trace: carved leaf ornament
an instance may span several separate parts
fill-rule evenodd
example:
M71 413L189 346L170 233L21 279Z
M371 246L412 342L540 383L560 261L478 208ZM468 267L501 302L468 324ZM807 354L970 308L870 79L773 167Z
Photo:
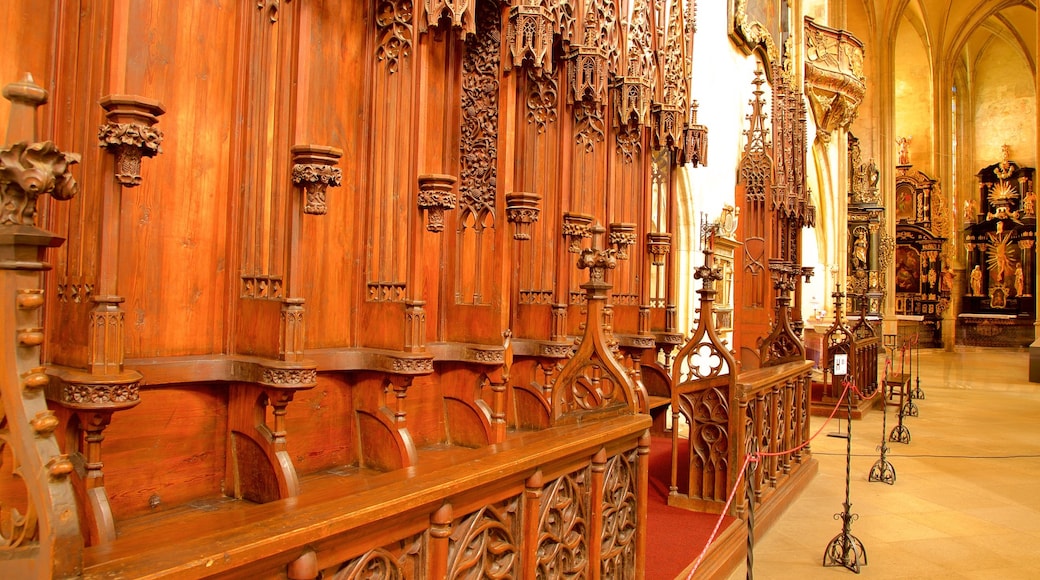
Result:
M48 194L59 200L69 200L79 192L79 185L71 175L70 166L80 161L80 155L60 152L53 143L48 141L33 144L17 143L6 149L0 149L0 225L35 225L36 202L39 195Z

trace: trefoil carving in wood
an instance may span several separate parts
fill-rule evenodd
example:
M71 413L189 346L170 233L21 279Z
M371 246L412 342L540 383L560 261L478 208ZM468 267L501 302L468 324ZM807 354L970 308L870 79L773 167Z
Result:
M587 483L589 479L588 467L553 480L541 492L541 510L538 527L536 578L580 578L589 576L588 539L589 512Z
M457 180L455 176L439 174L425 174L418 177L419 188L417 204L420 209L426 211L427 221L427 230L434 233L438 233L444 231L444 211L456 208L457 201L454 191L454 185Z
M409 57L411 53L413 40L413 27L412 23L413 9L413 4L411 0L379 0L376 19L378 42L376 53L377 60L385 63L388 74L393 74L398 72L401 60Z
M550 11L545 4L548 0L518 0L516 4L510 8L508 19L507 36L511 58L505 60L503 67L507 72L515 68L523 67L526 62L533 73L551 75L553 71L552 47L554 22Z
M673 387L672 394L672 420L675 425L684 414L690 426L690 452L681 458L689 465L680 468L680 449L678 433L673 430L669 505L719 510L725 502L730 483L735 481L736 448L732 442L731 415L737 412L734 407L737 364L733 355L715 331L715 282L723 279L722 269L716 265L714 254L715 240L721 229L718 223L704 223L700 226L704 258L703 264L695 270L695 279L701 280L699 316L692 336L678 351L671 369ZM680 480L680 473L688 473L688 479Z
M532 71L528 71L528 88L526 100L527 110L527 123L535 123L538 134L544 134L548 125L556 122L558 118L557 109L559 105L558 82L555 76L545 75L537 75Z
M327 211L326 191L328 187L337 187L341 185L342 173L340 168L335 166L338 161L342 156L342 150L337 148L318 145L295 145L291 150L293 156L292 179L294 184L303 188L305 196L304 213L312 215L325 215Z
M115 178L125 187L135 187L141 184L141 161L143 157L152 157L162 152L160 146L163 139L163 133L154 126L165 110L159 102L134 95L109 95L101 99L100 104L105 111L107 122L100 127L98 135L99 145L109 151L115 156Z
M513 497L495 505L485 506L458 522L449 538L450 547L447 578L466 578L474 576L484 578L506 577L517 572L520 551L519 538L514 537L515 520L519 511L519 497Z

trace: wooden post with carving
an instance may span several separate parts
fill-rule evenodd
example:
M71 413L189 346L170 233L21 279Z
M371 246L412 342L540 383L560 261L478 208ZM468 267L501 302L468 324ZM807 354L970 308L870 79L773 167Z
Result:
M16 330L3 335L0 353L1 435L13 458L14 469L25 486L24 504L15 497L0 497L1 517L5 523L2 556L8 577L31 578L70 577L81 573L83 548L76 497L70 476L75 468L67 455L61 453L54 433L60 422L47 405L44 389L50 381L41 365L40 348L44 340L41 308L44 304L43 273L51 267L45 261L46 248L60 246L64 240L36 226L37 198L47 194L58 200L68 200L78 193L78 185L70 173L70 166L80 160L78 155L61 152L51 141L36 142L36 108L47 101L47 93L27 76L24 81L4 86L3 95L13 103L6 145L0 146L0 201L5 209L0 215L0 285L2 328Z

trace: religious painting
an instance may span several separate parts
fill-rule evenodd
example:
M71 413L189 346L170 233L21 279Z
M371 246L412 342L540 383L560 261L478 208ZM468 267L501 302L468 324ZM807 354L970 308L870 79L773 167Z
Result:
M895 264L896 268L895 275L896 292L919 293L921 290L921 272L920 255L918 251L912 247L902 246L896 247Z
M764 50L769 61L778 62L782 55L782 50L790 33L789 11L788 0L730 0L729 15L731 37L737 45L749 53L760 48Z
M896 217L898 222L910 223L915 222L915 187L904 183L897 184L896 197Z

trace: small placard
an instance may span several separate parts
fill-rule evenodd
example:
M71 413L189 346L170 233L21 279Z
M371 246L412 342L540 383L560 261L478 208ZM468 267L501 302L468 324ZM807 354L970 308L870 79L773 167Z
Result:
M837 376L842 376L847 374L847 364L848 354L835 354L834 363L833 374Z

